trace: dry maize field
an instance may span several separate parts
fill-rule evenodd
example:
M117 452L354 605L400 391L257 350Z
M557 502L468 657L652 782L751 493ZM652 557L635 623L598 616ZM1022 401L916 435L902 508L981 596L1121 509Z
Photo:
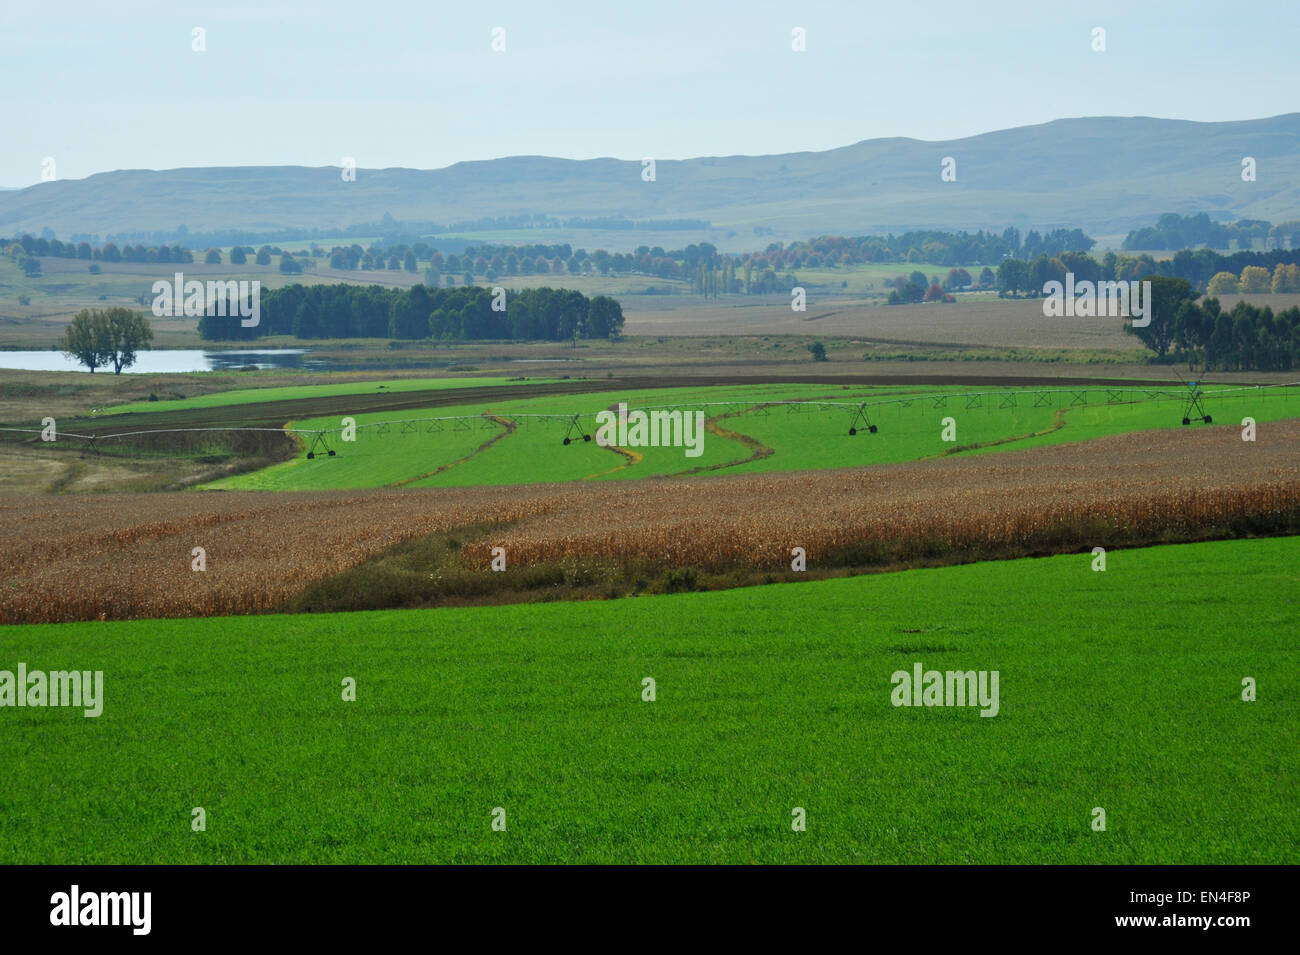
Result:
M570 559L612 560L654 568L788 570L792 547L804 547L810 568L839 549L911 542L940 548L1024 546L1051 536L1073 548L1107 546L1106 532L1141 537L1219 527L1244 519L1270 520L1300 514L1300 420L1273 423L1258 442L1244 442L1235 426L1133 433L1077 444L870 468L601 484L334 492L206 492L50 497L0 496L0 623L218 615L272 611L310 583L324 579L408 540L481 524L493 527L463 544L462 561L489 574L492 547L504 547L511 567ZM206 569L194 571L194 549L202 547Z

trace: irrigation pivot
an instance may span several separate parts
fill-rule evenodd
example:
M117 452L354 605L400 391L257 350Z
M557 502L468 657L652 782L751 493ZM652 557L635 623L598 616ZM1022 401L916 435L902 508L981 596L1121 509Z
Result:
M836 401L827 399L758 401L747 409L758 415L774 406L785 406L788 415L809 412L852 413L848 434L854 437L862 428L874 435L878 430L868 413L894 407L948 410L950 401L964 400L966 407L1007 412L1021 407L1045 408L1075 409L1097 405L1140 404L1165 400L1184 401L1183 426L1196 421L1211 425L1213 419L1203 404L1208 399L1226 399L1229 395L1262 394L1279 390L1285 399L1300 381L1203 390L1203 382L1174 379L1182 389L1138 387L1131 392L1142 397L1130 398L1124 389L1105 388L1105 400L1092 401L1089 388L1038 389L1017 394L1006 391L892 395L875 400ZM286 434L312 438L306 458L337 456L330 439L348 429L342 427L312 428L245 426L140 429L127 431L108 430L109 421L100 418L93 433L58 431L56 439L45 424L39 427L13 427L0 424L0 441L36 442L71 439L82 443L83 450L99 455L167 453L150 447L148 441L161 436L172 435L202 440L205 435ZM378 420L355 426L375 436L391 434L395 424L403 435L472 430L471 422L478 421L481 428L512 421L516 426L543 425L549 428L565 424L564 445L570 445L580 436L585 443L594 440L580 419L600 413L592 411L580 413L544 413L514 412L502 415L472 414ZM692 402L688 405L659 405L634 409L641 411L671 409L675 410L727 408L729 414L745 413L745 403L733 400L726 402Z
M1212 423L1212 417L1206 412L1202 403L1203 393L1197 381L1186 381L1185 384L1188 389L1187 400L1182 419L1182 425L1187 426L1194 420L1198 420L1206 424Z
M591 435L587 433L581 423L579 414L573 414L567 425L565 436L563 440L563 445L568 446L571 442L573 433L575 430L581 435L583 442L590 442L592 439Z
M877 426L871 423L866 413L866 404L865 402L858 405L852 422L849 429L848 434L852 436L856 435L858 431L858 423L861 422L867 429L869 433L877 433Z
M319 430L314 433L315 435L313 442L306 455L307 459L315 459L318 447L330 457L336 456L335 450L329 447L328 441L324 430Z

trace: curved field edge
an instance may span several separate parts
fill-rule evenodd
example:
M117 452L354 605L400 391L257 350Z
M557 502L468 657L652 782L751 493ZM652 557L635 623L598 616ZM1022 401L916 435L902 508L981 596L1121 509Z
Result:
M627 479L665 475L698 467L727 466L750 459L752 451L742 442L729 440L715 433L703 446L703 457L687 457L683 448L638 448L620 467L610 461L610 451L588 441L562 446L568 419L577 407L583 409L586 431L593 432L595 411L626 401L635 406L674 402L702 403L717 400L741 406L788 396L814 398L855 394L847 385L832 391L820 384L758 384L722 389L699 386L685 388L606 391L583 395L507 400L393 414L355 414L356 442L345 443L334 435L337 458L308 460L300 457L257 471L213 482L206 486L225 490L248 489L282 490L374 487L411 482L419 486L496 485L594 479ZM479 418L518 415L516 430L489 453L451 469L440 466L462 458L462 452L448 442L458 428L471 429L479 425ZM303 418L294 425L308 430L341 428L342 416ZM879 394L896 393L896 388L884 387ZM338 467L345 455L351 459L343 468Z
M500 485L588 479L627 480L670 475L755 473L877 465L955 454L984 454L1072 442L1137 431L1180 428L1184 402L1179 398L1117 403L1106 401L1115 388L1057 389L1050 404L1038 404L1040 392L1009 389L973 398L958 388L932 392L769 385L743 388L706 388L594 393L583 397L549 397L432 409L430 416L520 416L514 433L466 467L442 468L463 455L446 437L452 422L425 421L399 425L414 432L402 435L392 414L357 415L357 441L335 446L352 460L299 458L208 484L213 488L296 490L373 487L417 481L424 486ZM703 457L687 458L681 448L641 448L642 460L612 469L594 445L559 446L565 431L565 421L529 419L536 414L563 416L585 407L586 427L594 429L594 408L614 408L622 400L632 408L665 405L704 408L708 434L702 445ZM1251 418L1259 424L1300 416L1300 389L1245 390L1209 400L1219 424ZM868 408L879 433L868 433L860 421L856 437L847 435L859 402L878 400L908 402ZM305 419L298 426L310 429L338 429L342 418ZM817 409L776 404L783 400L841 402L842 406ZM1087 396L1089 404L1071 404L1069 395ZM403 421L425 417L417 411L397 416Z
M11 569L0 593L0 622L183 617L305 609L407 606L463 599L525 599L730 586L789 575L794 547L805 550L809 572L1050 553L1158 542L1290 533L1300 520L1300 421L1271 423L1255 442L1243 442L1235 426L1148 432L988 456L955 456L875 468L516 487L389 489L358 492L244 492L60 498L0 497L0 564ZM190 567L193 548L204 547L207 566L199 573ZM495 546L508 555L504 573L490 569Z
M100 412L100 417L129 413L159 413L303 399L341 397L355 395L372 395L380 392L395 394L465 388L498 387L520 384L537 385L554 383L561 380L544 378L515 379L502 377L463 377L459 378L409 378L365 380L332 384L296 385L233 389L213 392L189 398L133 402L109 407Z
M0 655L33 668L103 670L105 704L97 720L65 708L1 709L0 761L24 770L0 775L0 843L5 863L758 862L1209 864L1300 862L1300 754L1293 742L1300 701L1295 601L1300 540L1289 538L1115 551L1104 574L1091 571L1089 554L982 564L859 578L597 603L279 617L162 621L1 628ZM892 706L893 674L919 663L928 669L999 672L999 714L983 719L977 709ZM194 805L206 809L207 831L189 828ZM793 807L807 811L807 832L791 831ZM1106 832L1091 830L1094 806L1106 809ZM490 813L506 810L508 831L493 832ZM344 678L356 680L356 702L341 699ZM656 680L655 702L641 700L645 677ZM1246 676L1259 688L1254 703L1241 699Z

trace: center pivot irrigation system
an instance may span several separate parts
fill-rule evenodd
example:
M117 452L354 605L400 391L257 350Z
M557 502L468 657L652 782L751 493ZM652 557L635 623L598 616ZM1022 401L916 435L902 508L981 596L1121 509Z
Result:
M918 406L927 410L1005 410L1020 407L1069 409L1101 406L1130 405L1167 400L1183 405L1182 426L1195 421L1210 425L1213 419L1203 404L1208 399L1298 387L1300 382L1228 388L1206 392L1198 381L1178 381L1182 388L1174 390L1158 387L1099 387L896 395L871 401L798 400L689 402L627 409L631 412L671 415L698 411L713 419L751 412L760 416L770 415L774 409L784 408L787 414L840 410L849 413L848 436L879 431L869 413L893 406L901 410ZM482 430L500 423L526 427L531 423L564 427L562 445L594 440L582 419L594 417L598 412L562 413L486 413L385 420L351 425L357 431L369 430L376 435L389 433L395 424L402 434L472 430L475 421ZM329 438L346 430L343 426L319 429L230 426L222 427L157 429L87 434L58 431L57 439L71 438L86 441L89 449L99 453L110 442L128 443L125 439L173 434L200 435L207 433L261 433L302 435L311 439L306 452L307 459L337 456ZM0 427L0 433L39 435L48 440L46 429ZM1089 401L1089 392L1105 391L1105 401Z
M1182 425L1187 426L1194 420L1198 420L1206 424L1212 423L1212 418L1205 410L1202 404L1203 392L1196 381L1189 381L1185 383L1188 388L1187 402L1182 419ZM1198 412L1196 416L1192 416L1192 412Z

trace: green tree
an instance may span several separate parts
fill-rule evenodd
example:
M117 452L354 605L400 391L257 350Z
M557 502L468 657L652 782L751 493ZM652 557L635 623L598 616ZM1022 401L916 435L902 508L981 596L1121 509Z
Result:
M819 362L823 362L828 361L824 344L821 342L814 342L806 347L812 356L814 361Z
M1028 266L1030 274L1030 290L1035 295L1044 294L1044 286L1051 281L1056 281L1064 284L1067 270L1063 263L1058 259L1050 258L1045 254L1040 254Z
M614 299L607 296L595 296L590 301L586 318L587 337L596 338L614 338L620 333L624 323L624 318L620 304Z
M1199 295L1185 279L1158 276L1145 280L1151 282L1151 298L1146 304L1149 310L1149 325L1136 329L1131 322L1125 325L1126 332L1136 335L1146 346L1162 358L1167 354L1170 346L1180 336L1180 327L1196 323L1192 313Z
M319 314L311 302L305 301L298 306L295 312L292 323L292 331L295 337L301 339L307 339L319 337L320 332L319 325Z
M1029 286L1030 277L1028 264L1022 260L1011 258L1006 258L1000 264L997 271L997 284L1000 297L1017 297L1019 293L1026 290Z
M150 324L142 314L125 308L117 307L104 310L83 310L75 315L60 341L60 346L65 354L89 368L92 374L97 367L113 366L115 375L135 363L138 351L147 348L153 337Z
M113 365L115 374L120 374L123 369L134 364L139 350L148 348L153 336L151 325L144 314L116 306L103 312L105 355L108 363Z
M107 364L107 360L102 350L103 344L95 325L93 314L90 310L82 310L76 314L60 339L59 344L64 354L84 365L93 373L97 368Z

